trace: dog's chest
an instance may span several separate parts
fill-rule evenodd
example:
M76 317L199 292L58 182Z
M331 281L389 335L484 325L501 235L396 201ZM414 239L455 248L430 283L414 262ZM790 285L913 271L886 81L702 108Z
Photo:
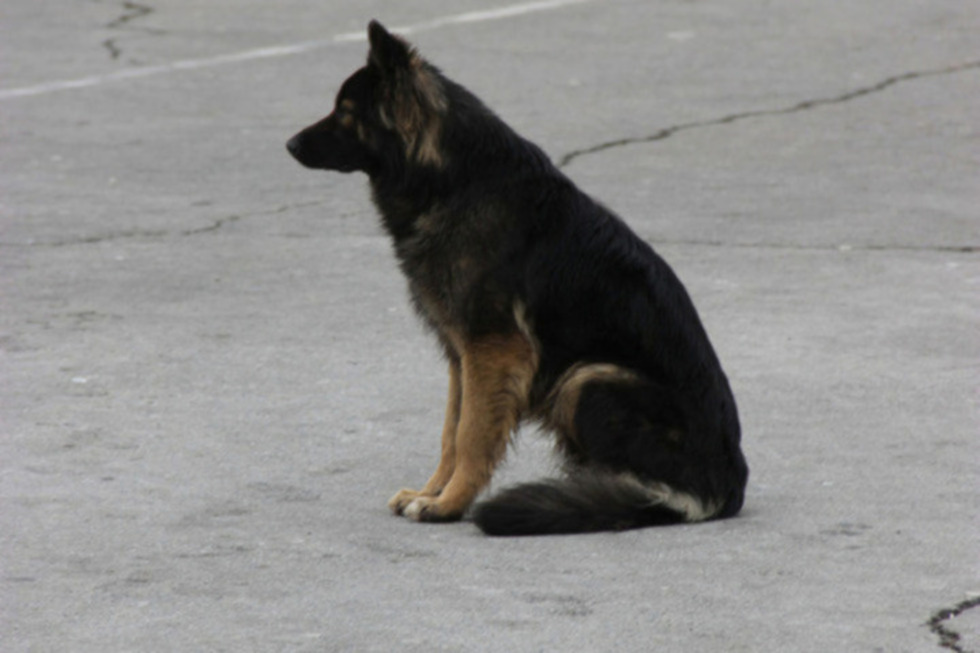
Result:
M512 318L514 288L501 279L508 276L500 271L512 270L514 261L507 254L507 230L493 214L465 208L454 211L443 209L421 214L415 219L411 229L395 236L395 251L402 271L406 276L412 301L417 312L425 323L440 335L443 342L454 342L463 334L473 334L504 327Z
M467 267L466 258L446 235L438 232L417 231L411 236L396 243L396 252L402 271L406 277L411 300L417 312L424 322L439 333L459 330L459 309L468 290L468 283L464 271Z

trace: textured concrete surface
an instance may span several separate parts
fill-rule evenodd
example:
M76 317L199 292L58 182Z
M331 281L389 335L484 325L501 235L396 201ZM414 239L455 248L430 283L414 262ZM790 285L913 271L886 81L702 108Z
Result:
M772 3L758 0L544 2L508 9L487 0L347 3L155 0L58 4L4 0L0 25L0 651L888 651L979 650L978 387L980 300L980 8L961 0ZM409 29L422 52L552 154L584 188L618 211L676 267L702 313L739 399L752 477L744 515L728 522L625 533L511 541L482 538L470 523L427 527L389 516L384 502L396 489L422 483L436 461L445 379L443 364L407 305L399 275L359 177L310 173L288 159L282 144L294 131L327 111L339 82L364 60L365 44L357 38L371 16ZM547 439L525 431L494 486L553 473Z

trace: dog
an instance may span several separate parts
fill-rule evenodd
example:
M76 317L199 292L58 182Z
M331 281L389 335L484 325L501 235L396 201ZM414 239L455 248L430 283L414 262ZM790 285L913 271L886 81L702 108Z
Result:
M438 465L421 490L402 489L389 500L390 510L422 523L460 520L487 485L520 422L531 421L554 433L568 468L560 479L521 484L473 506L471 519L488 535L535 535L616 530L732 517L742 508L748 469L740 448L740 426L732 390L687 292L668 264L616 215L578 189L536 145L522 138L473 95L419 55L414 47L373 20L368 27L368 62L341 84L332 113L289 139L286 149L306 168L366 173L383 226L390 236L416 312L442 345L449 371L449 390Z

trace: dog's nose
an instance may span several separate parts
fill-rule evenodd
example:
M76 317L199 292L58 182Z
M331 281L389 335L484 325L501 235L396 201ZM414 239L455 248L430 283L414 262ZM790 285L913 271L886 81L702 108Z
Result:
M298 135L292 137L286 144L286 148L293 156L298 158L301 147L300 140Z

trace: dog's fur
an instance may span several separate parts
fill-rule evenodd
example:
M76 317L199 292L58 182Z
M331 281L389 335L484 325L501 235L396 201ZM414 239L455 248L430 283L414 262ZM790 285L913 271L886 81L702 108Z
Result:
M513 535L611 530L730 517L741 509L748 471L740 449L740 428L731 389L686 291L668 265L615 215L576 188L537 146L520 137L470 93L420 57L410 45L372 21L368 62L341 85L332 114L295 135L288 143L289 152L306 167L367 173L384 228L389 231L416 310L440 341L449 365L449 389L439 465L422 490L400 490L388 504L394 512L419 521L459 520L486 485L521 420L534 419L553 432L569 464L565 478L513 487L476 506L472 518L488 534Z

